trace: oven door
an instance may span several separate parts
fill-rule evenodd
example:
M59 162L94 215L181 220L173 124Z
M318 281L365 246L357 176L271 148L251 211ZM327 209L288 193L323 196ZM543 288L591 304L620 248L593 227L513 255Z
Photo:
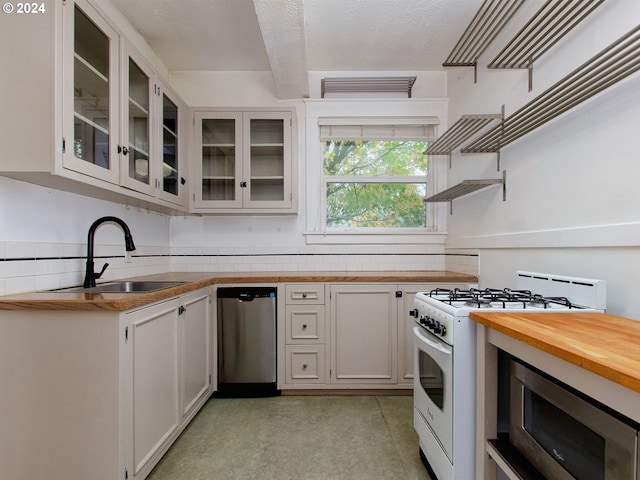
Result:
M414 404L416 409L427 423L451 463L453 463L453 414L452 389L453 347L444 342L421 326L415 326L413 330L415 339L414 359Z

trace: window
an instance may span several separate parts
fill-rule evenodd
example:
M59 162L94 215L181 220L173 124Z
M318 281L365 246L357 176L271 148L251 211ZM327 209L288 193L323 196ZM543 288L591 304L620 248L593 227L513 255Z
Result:
M426 229L429 224L426 205L423 200L427 195L428 182L427 157L423 153L434 133L434 125L430 123L420 124L382 125L378 124L351 125L335 124L321 126L321 139L323 147L323 186L326 228L330 230L377 229Z

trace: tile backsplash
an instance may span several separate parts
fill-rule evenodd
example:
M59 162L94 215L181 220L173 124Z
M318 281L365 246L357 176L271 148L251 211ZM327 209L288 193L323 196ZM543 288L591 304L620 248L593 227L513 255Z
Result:
M82 284L84 277L86 258L86 244L22 242L0 242L0 295L4 295L74 286ZM125 263L123 244L107 245L95 243L94 252L94 260L96 271L100 271L104 263L110 263L101 280L109 280L165 272L170 270L170 251L169 247L138 246L130 263Z
M110 263L101 280L108 280L175 271L195 272L316 271L397 271L446 270L464 273L477 274L477 253L472 251L458 251L443 253L441 248L428 245L396 245L269 247L239 248L199 247L175 247L138 245L130 263L124 262L124 248L122 244L112 245L96 243L95 248L95 268L98 272L104 263ZM84 277L86 257L86 244L22 242L0 242L0 295L4 295L80 285Z

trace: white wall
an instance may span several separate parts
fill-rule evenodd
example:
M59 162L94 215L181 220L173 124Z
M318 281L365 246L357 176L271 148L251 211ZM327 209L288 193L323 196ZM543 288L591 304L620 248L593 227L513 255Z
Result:
M33 185L0 176L0 295L56 288L81 284L84 276L87 236L90 225L98 218L104 216L115 216L124 220L130 228L137 248L130 263L124 263L124 238L121 228L112 224L102 224L95 233L95 254L96 258L96 270L105 262L110 264L102 279L107 280L169 271L169 216Z
M636 186L640 173L637 138L640 127L640 73L637 73L501 150L501 166L507 173L507 200L503 203L501 189L492 187L470 197L454 200L454 213L449 219L448 250L453 253L461 249L478 249L480 257L481 286L514 285L516 268L606 279L608 283L608 312L640 319L640 306L631 305L633 294L640 286L640 277L632 274L634 265L639 265L640 227L640 189ZM615 0L606 2L533 65L533 91L527 92L527 71L489 71L485 67L543 2L527 2L479 60L478 82L474 85L472 69L449 69L450 123L464 114L499 113L503 103L508 116L628 31L640 23L640 3L635 0ZM467 178L498 178L495 154L465 155L458 153L453 156L448 184L452 186Z
M320 205L321 146L318 137L318 116L438 116L446 124L446 76L441 72L419 72L413 99L357 99L280 101L275 97L272 75L267 72L171 72L170 83L190 106L196 108L263 108L294 107L296 111L298 144L294 149L298 170L299 207L297 215L281 216L182 216L171 219L171 240L174 270L201 271L246 270L399 270L444 269L443 238L426 244L423 238L405 236L353 238L343 237L328 239L321 235L310 240L309 232L317 230ZM310 72L310 90L313 96L319 96L320 79L329 74L324 72ZM334 75L363 75L363 72L329 72Z
M329 245L309 244L305 232L314 229L318 212L318 190L308 190L308 182L315 183L319 174L319 151L308 157L307 140L306 107L303 100L284 102L275 97L273 79L270 72L169 72L139 34L129 24L108 0L96 0L97 4L117 25L151 63L158 74L166 78L190 107L265 108L294 107L296 111L298 143L295 153L298 164L299 214L283 216L166 216L37 186L0 177L0 295L77 285L83 277L87 230L95 219L104 215L114 215L122 218L130 225L138 249L131 264L123 264L122 235L115 226L101 226L96 237L96 255L111 263L103 279L109 279L174 270L203 271L294 270L440 270L444 268L442 236L427 245L418 237L368 237L365 245L356 244L353 239L334 238ZM388 99L366 106L366 115L440 115L446 124L446 75L442 72L406 72L419 76L413 90L414 100L394 101ZM314 97L319 97L320 77L328 75L347 75L382 74L378 72L311 72L310 89ZM341 100L333 115L352 114L367 103L361 97L350 110L348 101ZM437 100L435 110L428 106L433 99ZM103 260L99 258L96 263L99 268Z

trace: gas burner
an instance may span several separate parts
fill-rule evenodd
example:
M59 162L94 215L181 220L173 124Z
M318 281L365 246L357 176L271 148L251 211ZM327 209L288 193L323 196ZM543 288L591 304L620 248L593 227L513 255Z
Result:
M464 302L464 306L468 307L481 308L492 308L492 306L491 299L485 298L477 298L475 299L471 299L467 300Z
M530 302L529 301L529 306L536 308L548 308L549 304L550 303L548 299L546 299L540 295L534 295Z

